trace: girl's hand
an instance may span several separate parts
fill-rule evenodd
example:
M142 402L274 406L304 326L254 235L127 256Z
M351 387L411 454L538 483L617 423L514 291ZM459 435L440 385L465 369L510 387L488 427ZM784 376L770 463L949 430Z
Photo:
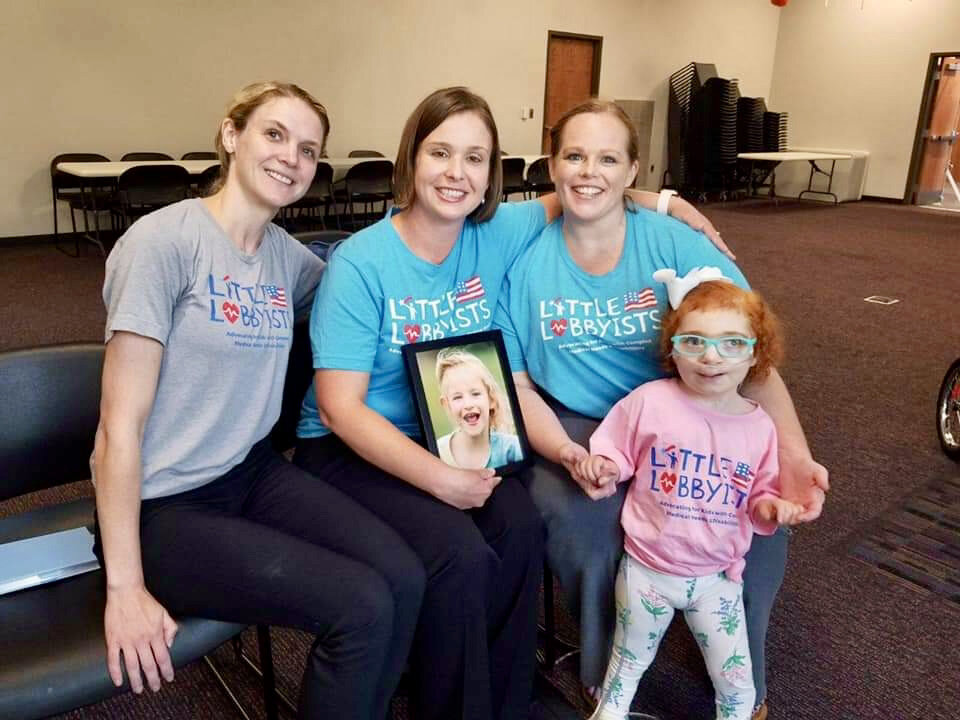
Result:
M496 475L494 470L489 468L477 469L463 469L446 466L446 471L438 478L432 490L432 494L443 502L462 510L482 507L488 499L497 485L501 482L502 478Z
M611 460L605 456L597 455L591 455L578 463L578 470L583 478L597 488L604 488L609 485L615 485L620 475L618 466Z
M756 510L757 515L765 521L783 525L795 525L803 521L802 517L805 511L802 505L780 498L775 499L764 499L757 503Z
M560 458L561 462L572 478L591 499L598 500L608 497L616 492L615 482L599 486L592 480L583 474L582 469L583 463L591 458L589 452L582 446L570 440L560 448Z

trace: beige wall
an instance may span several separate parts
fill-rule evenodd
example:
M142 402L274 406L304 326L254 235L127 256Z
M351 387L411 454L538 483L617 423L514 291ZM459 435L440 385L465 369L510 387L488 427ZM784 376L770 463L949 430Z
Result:
M93 150L117 159L130 150L159 150L175 155L212 146L212 135L230 93L250 81L269 78L290 79L307 87L326 104L332 116L331 156L362 146L393 154L404 119L423 95L445 84L468 84L488 98L498 119L504 147L515 153L538 152L548 29L604 36L600 92L605 96L656 100L650 185L658 184L663 165L667 76L690 60L714 62L723 76L740 78L744 93L763 96L769 92L779 12L761 0L481 0L453 5L435 0L293 0L271 3L248 0L125 0L0 0L0 61L5 101L0 116L2 135L0 187L0 237L52 233L48 164L54 153ZM536 108L533 121L520 121L522 104Z
M901 199L907 178L929 53L960 50L960 3L955 0L862 0L841 0L830 0L828 8L822 0L793 0L783 11L777 40L771 102L772 107L789 112L789 144L800 147L868 150L870 155L864 194Z

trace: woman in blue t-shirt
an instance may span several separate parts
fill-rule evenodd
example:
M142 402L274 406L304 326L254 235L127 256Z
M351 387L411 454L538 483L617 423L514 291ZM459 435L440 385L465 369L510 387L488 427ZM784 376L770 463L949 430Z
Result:
M419 429L401 354L403 344L489 329L504 276L521 251L560 210L554 195L524 203L501 204L502 180L498 132L487 102L465 88L453 87L432 92L412 113L403 131L394 174L395 209L385 218L348 239L334 255L316 296L310 327L316 377L304 400L295 462L358 500L394 528L416 552L427 570L427 583L417 635L411 654L411 702L419 719L526 718L529 707L535 659L535 614L544 531L542 521L525 488L513 478L502 483L491 468L465 469L446 464L418 444ZM698 225L706 221L683 202L676 207ZM646 194L639 201L654 204L657 197Z
M577 462L588 454L585 445L593 430L614 404L641 383L664 376L657 351L662 307L666 307L665 289L651 275L660 268L671 268L683 275L696 266L717 266L738 285L747 286L738 268L700 236L671 219L635 209L624 196L639 171L637 133L629 118L615 103L590 100L568 111L552 128L550 170L564 216L546 228L509 270L495 323L503 332L531 445L544 458L533 470L529 490L547 525L547 558L581 627L581 680L587 690L602 683L614 627L614 580L623 544L619 515L627 484L596 487L574 470ZM818 516L826 483L826 470L813 461L785 386L774 370L766 380L751 383L744 392L762 405L778 426L783 495L806 506L805 521ZM765 699L763 645L770 608L784 573L786 538L782 532L777 538L756 537L747 561L745 597L759 704Z

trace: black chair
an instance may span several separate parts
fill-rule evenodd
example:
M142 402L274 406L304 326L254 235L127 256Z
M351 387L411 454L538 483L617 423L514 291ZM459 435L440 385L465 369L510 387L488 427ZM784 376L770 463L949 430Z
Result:
M319 161L312 183L303 197L282 210L282 218L286 227L306 221L310 222L314 220L318 221L321 228L326 229L325 217L329 214L329 210L333 197L333 168L328 162Z
M375 159L358 163L347 170L346 176L334 185L335 198L344 204L342 216L349 214L351 232L359 229L354 212L354 203L363 203L363 219L368 220L376 203L382 203L383 207L381 215L386 213L388 201L392 200L392 183L393 165L392 161L384 159L379 160Z
M27 720L62 713L127 691L130 683L116 689L107 673L103 623L105 600L105 578L103 570L96 571L0 596L0 716ZM100 344L65 344L0 353L0 427L0 501L89 478L89 462L98 421L103 348ZM89 497L52 505L48 505L0 519L0 543L67 529L93 525L94 502ZM170 653L176 668L203 657L243 715L247 716L206 654L233 638L237 640L245 625L204 619L179 617L179 630ZM258 626L267 716L277 718L277 696L275 692L269 629Z
M190 175L185 168L175 165L134 166L120 174L117 183L117 198L116 210L121 219L124 227L128 227L132 220L160 208L188 197L191 183Z
M525 160L521 157L501 157L503 176L503 200L507 202L509 194L518 193L522 193L527 190L524 179Z
M556 628L554 578L545 558L543 564L543 581L544 623L538 628L543 636L543 651L538 650L538 659L543 665L547 672L552 672L557 664L579 653L579 647L573 642L560 637Z
M168 154L157 152L130 152L125 154L121 157L121 161L171 161L175 159Z
M184 154L180 159L185 161L190 160L214 160L218 159L218 153L211 151L192 151Z
M305 245L319 257L324 260L328 261L341 242L352 234L350 232L338 230L321 230L323 231L301 232L293 235Z
M552 192L556 189L550 178L547 158L543 157L538 159L531 164L526 174L526 185L528 197L536 196Z
M51 184L53 204L54 236L57 249L70 255L59 246L59 235L57 205L58 201L66 202L70 210L75 248L74 258L79 256L80 247L76 224L75 212L79 210L83 213L84 227L85 232L90 231L86 215L83 192L89 198L91 193L97 193L96 207L109 211L113 202L114 185L113 180L90 184L84 189L76 178L57 170L57 165L62 162L109 162L109 157L95 153L64 153L55 156L50 163Z
M348 157L352 158L363 157L379 158L386 157L381 153L375 150L355 149L357 150L352 150L348 153Z
M219 178L222 167L219 163L206 169L198 176L193 179L194 194L199 197L204 197L210 194L216 180Z

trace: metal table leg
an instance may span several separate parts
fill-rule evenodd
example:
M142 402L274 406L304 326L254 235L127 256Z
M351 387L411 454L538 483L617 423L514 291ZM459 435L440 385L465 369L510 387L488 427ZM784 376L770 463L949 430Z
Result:
M815 160L810 160L810 172L808 180L808 188L802 191L798 195L798 199L801 199L805 193L830 195L833 199L835 204L839 204L838 196L832 192L832 181L834 174L836 158L831 161L831 168L828 172L820 168ZM826 191L820 191L812 189L812 185L815 173L824 175L829 179Z

